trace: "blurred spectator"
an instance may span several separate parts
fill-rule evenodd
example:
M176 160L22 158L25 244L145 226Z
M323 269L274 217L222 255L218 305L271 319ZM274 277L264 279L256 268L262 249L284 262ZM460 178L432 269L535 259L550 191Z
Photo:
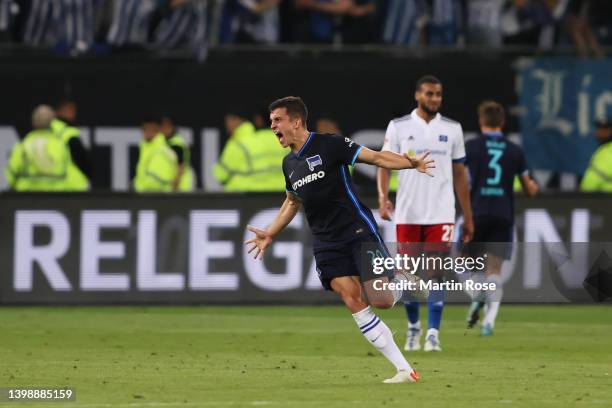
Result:
M93 46L96 27L96 13L103 5L105 0L33 0L32 2L22 1L12 1L12 7L15 13L23 14L27 16L23 33L23 42L34 47L53 47L56 51L77 54L87 52Z
M278 138L270 131L256 131L255 126L245 118L250 115L240 109L235 109L235 111L227 114L224 119L227 132L230 136L214 168L214 174L218 181L224 185L225 191L235 192L244 191L285 191L285 182L282 170L283 149L279 145Z
M568 6L567 27L572 40L577 49L580 56L584 58L588 57L591 53L595 56L600 58L604 56L603 52L593 31L588 20L589 12L592 2L588 0L570 0ZM608 15L608 19L612 19L612 15Z
M27 134L24 139L13 148L5 173L7 178L8 184L14 191L65 191L67 186L66 182L67 170L70 163L70 157L66 146L59 136L51 130L51 122L55 117L55 113L52 108L46 105L40 105L32 112L32 131Z
M80 130L75 126L77 114L77 108L75 102L70 100L60 101L56 108L56 117L51 123L51 129L64 143L70 154L70 163L68 167L66 182L67 189L74 191L87 191L90 187L90 181L92 174L92 167L89 153L85 148L80 138Z
M143 46L147 44L149 38L150 22L156 7L156 0L112 0L113 4L112 22L107 37L108 43L116 47L129 45L134 46Z
M424 0L390 0L387 11L383 34L383 38L384 42L392 44L412 46L422 45L424 43L423 32L427 19L427 8Z
M460 35L463 30L464 11L463 2L466 0L428 0L428 7L429 21L427 27L427 41L428 45L440 45L451 46L457 44Z
M297 41L308 43L341 43L341 30L342 16L349 13L355 5L354 0L295 0L295 6L300 16L298 27Z
M163 51L193 47L199 60L205 60L209 44L275 44L281 42L297 43L356 44L384 43L415 47L424 45L441 46L483 45L493 47L512 45L549 49L573 41L581 56L604 56L598 37L605 44L612 44L612 0L95 0L0 0L0 39L14 39L34 47L51 47L54 51L78 55L88 52L103 53L109 50L136 47Z
M226 0L222 14L220 41L222 43L250 43L271 44L278 43L280 32L279 9L279 4L282 0Z
M467 0L467 21L466 40L469 45L480 45L494 47L499 47L502 43L501 22L502 10L504 6L505 0Z
M540 34L538 40L538 47L542 49L552 49L555 45L559 43L559 39L560 35L563 30L563 21L565 18L568 5L568 0L540 0L543 6L539 6L541 10L540 14L541 16L538 21L541 26Z
M380 34L382 23L384 16L383 12L384 8L374 0L354 0L354 4L348 10L343 18L342 27L342 42L345 44L368 44L380 42Z
M161 118L160 127L160 131L165 137L169 146L173 150L176 155L178 165L176 177L172 184L172 191L191 192L195 190L195 178L193 169L190 162L191 156L190 149L182 135L179 134L171 118L165 116Z
M550 49L557 43L561 29L562 23L568 4L568 0L512 0L509 6L505 9L502 21L504 36L504 44L511 45L537 46L542 49Z
M600 145L593 155L589 166L585 173L580 185L580 190L584 192L605 192L612 193L612 123L608 119L596 122L595 135Z
M17 2L13 0L0 0L0 40L7 40L11 41L15 39L14 32L15 34L15 22L16 18L20 11L20 8Z
M5 32L10 29L10 25L12 18L12 0L0 0L0 32Z
M66 49L70 53L75 54L87 52L94 45L95 21L95 9L104 0L61 0L60 18L58 22L59 46Z
M32 0L27 11L27 18L25 30L23 36L23 40L25 44L35 47L44 46L50 47L56 45L60 36L60 21L62 9L62 2L54 0Z
M202 60L206 56L207 50L207 0L164 0L162 6L157 9L154 18L159 19L151 24L154 26L153 41L156 48L165 50L174 49L183 44L189 43L195 49L198 59Z
M177 157L173 150L168 146L165 136L160 132L159 125L156 118L151 117L144 120L141 127L143 137L139 147L139 156L136 170L136 174L133 180L133 184L135 192L169 192L173 191L173 184L177 178L178 168Z

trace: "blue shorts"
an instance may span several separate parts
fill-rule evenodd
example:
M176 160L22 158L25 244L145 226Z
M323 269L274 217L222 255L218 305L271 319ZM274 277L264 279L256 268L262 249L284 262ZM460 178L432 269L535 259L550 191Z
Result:
M331 282L334 278L346 276L357 276L363 282L383 276L381 273L375 273L372 257L383 257L388 256L389 252L385 244L374 235L370 235L358 238L356 240L327 247L322 250L316 250L314 254L316 262L318 275L322 285L327 290L333 290L331 286ZM389 272L383 272L385 275Z

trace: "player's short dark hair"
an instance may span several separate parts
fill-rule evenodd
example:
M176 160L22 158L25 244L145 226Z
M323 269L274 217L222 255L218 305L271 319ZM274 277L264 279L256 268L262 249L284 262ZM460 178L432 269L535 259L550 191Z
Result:
M302 121L305 127L308 115L308 111L306 106L303 101L300 97L293 96L289 96L276 100L269 105L269 113L279 108L284 108L287 110L287 114L293 119L299 117Z
M505 111L502 105L492 100L488 100L481 103L478 108L478 115L480 119L482 119L484 125L488 127L503 127L505 123Z
M422 85L425 84L437 84L441 85L442 84L440 80L436 77L432 75L425 75L417 80L416 85L416 91L419 91Z

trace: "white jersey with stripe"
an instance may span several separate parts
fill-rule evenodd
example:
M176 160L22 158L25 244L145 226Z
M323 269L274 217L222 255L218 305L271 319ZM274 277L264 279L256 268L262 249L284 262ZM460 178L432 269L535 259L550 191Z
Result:
M387 127L383 149L401 154L420 155L427 151L431 153L429 157L435 161L436 168L432 169L433 178L411 169L399 171L399 177L394 219L396 224L409 224L426 225L455 223L455 201L453 183L453 162L465 162L465 150L461 125L457 122L438 114L428 123L419 116L415 110L411 114L392 120Z

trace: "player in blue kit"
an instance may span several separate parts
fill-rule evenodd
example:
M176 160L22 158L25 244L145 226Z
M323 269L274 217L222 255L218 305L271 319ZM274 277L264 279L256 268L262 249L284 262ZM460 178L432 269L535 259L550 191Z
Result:
M433 161L427 158L428 152L415 159L392 152L376 152L361 146L350 139L335 135L313 133L306 129L307 109L300 97L286 97L273 102L269 108L272 129L277 136L282 147L291 147L291 152L284 158L283 169L286 181L286 198L275 219L266 230L247 226L256 236L246 243L256 258L261 258L272 241L293 219L302 205L314 237L313 248L320 279L325 289L336 292L351 312L361 332L397 369L396 375L383 382L388 383L417 382L419 378L396 345L391 331L370 307L389 308L407 294L402 290L372 291L372 282L377 279L386 282L415 281L416 275L400 274L389 277L375 274L371 266L364 266L361 260L362 245L372 246L383 256L389 256L371 211L356 197L347 167L359 161L390 169L413 169L431 176L430 169L434 167Z
M509 259L513 237L514 216L513 187L515 175L519 177L524 191L529 197L538 193L538 187L534 180L529 176L523 151L520 147L507 139L502 132L505 122L505 112L501 105L492 101L485 101L478 108L479 123L481 131L480 136L466 143L466 164L469 169L471 184L471 200L475 227L473 241L468 247L473 257L487 254L486 267L486 281L496 284L496 290L481 294L471 304L467 317L468 329L477 323L481 309L486 306L486 312L481 327L481 336L491 336L503 293L500 275L503 260Z

